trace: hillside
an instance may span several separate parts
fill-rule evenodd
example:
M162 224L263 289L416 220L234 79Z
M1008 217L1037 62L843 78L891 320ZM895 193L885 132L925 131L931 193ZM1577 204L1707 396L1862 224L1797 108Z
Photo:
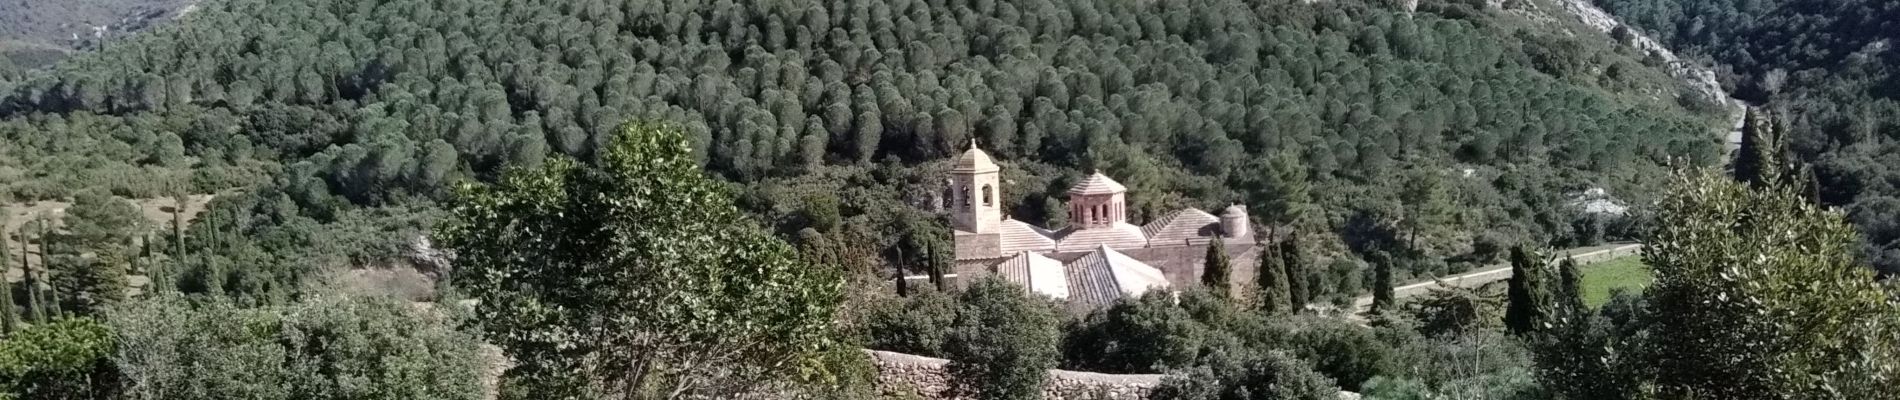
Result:
M71 50L96 48L105 42L140 31L185 13L196 0L0 0L0 58L23 68L36 68L52 64Z
M1708 1L1598 0L1599 4L1675 49L1721 65L1723 86L1740 98L1776 110L1792 134L1784 143L1793 158L1811 167L1819 184L1819 199L1827 205L1844 207L1863 233L1869 259L1885 273L1900 273L1900 226L1893 223L1900 215L1900 171L1889 167L1900 161L1900 91L1900 52L1891 48L1900 40L1900 3L1888 1L1841 1L1785 0L1750 2Z
M1713 163L1717 115L1680 106L1680 81L1597 31L1553 32L1512 11L1520 3L1422 1L1414 12L1369 2L1123 2L1065 1L701 3L488 1L464 3L231 0L202 5L190 18L68 62L0 99L0 188L16 198L62 198L79 188L100 188L131 197L254 186L255 199L227 198L244 213L290 213L327 225L378 209L423 210L456 179L488 179L502 166L538 164L548 153L588 157L608 128L631 118L660 120L685 127L703 164L742 189L746 206L788 235L805 227L877 248L920 246L945 228L931 212L941 160L974 138L1019 172L1005 192L1015 218L1061 225L1051 207L1067 181L1092 168L1121 177L1134 193L1130 213L1137 221L1174 207L1246 202L1271 222L1296 223L1335 232L1334 252L1390 247L1400 231L1427 234L1405 251L1437 260L1468 252L1477 237L1571 241L1572 218L1561 204L1564 193L1599 186L1637 203L1654 190L1670 157ZM838 195L842 225L813 225L811 196ZM1435 275L1448 267L1425 261L1412 272ZM1389 190L1399 182L1425 182L1412 194ZM280 220L266 219L244 229L269 230ZM1294 198L1291 184L1310 188L1310 197Z

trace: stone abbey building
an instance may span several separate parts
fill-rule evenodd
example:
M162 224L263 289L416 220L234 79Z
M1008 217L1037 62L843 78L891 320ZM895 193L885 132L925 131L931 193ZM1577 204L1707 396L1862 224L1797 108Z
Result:
M1174 291L1200 284L1207 248L1214 241L1222 241L1231 261L1229 282L1236 288L1251 286L1259 250L1244 206L1228 207L1218 216L1193 208L1175 210L1137 226L1126 219L1127 188L1099 172L1092 173L1068 190L1069 227L1041 227L1007 217L1001 199L1000 167L973 143L952 168L945 199L955 237L955 274L962 283L991 274L1081 308L1100 307L1127 296L1138 296L1150 290Z

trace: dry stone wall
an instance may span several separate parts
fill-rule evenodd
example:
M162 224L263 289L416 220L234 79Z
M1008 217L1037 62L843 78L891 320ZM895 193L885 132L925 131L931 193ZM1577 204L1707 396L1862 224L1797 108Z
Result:
M868 350L878 370L877 389L881 398L939 400L974 400L974 397L957 396L953 389L954 384L947 370L949 360L882 351ZM1052 370L1044 389L1044 398L1048 400L1144 400L1160 383L1164 375L1128 375Z

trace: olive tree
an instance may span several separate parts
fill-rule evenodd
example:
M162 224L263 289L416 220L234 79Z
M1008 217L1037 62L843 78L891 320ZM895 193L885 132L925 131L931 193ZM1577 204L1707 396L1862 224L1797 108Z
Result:
M554 398L676 398L690 396L726 397L783 381L825 377L824 360L834 346L832 324L843 284L832 269L807 264L787 245L741 215L724 186L701 173L680 128L644 123L625 124L591 164L568 159L549 160L539 168L511 170L491 186L461 185L450 204L454 218L439 230L444 244L456 255L455 283L481 303L475 312L488 338L517 363L505 376L510 391Z

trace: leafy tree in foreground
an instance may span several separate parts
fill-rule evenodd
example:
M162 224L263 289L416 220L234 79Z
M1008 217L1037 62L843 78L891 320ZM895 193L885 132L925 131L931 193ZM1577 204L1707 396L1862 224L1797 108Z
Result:
M976 281L958 297L962 305L955 324L945 342L945 354L951 361L949 368L961 388L974 392L976 398L1006 400L1039 399L1049 369L1054 368L1061 357L1059 350L1062 338L1060 319L1054 305L1043 298L1028 294L1023 288L996 278L988 278Z
M31 325L0 340L0 398L26 399L71 400L103 398L111 395L108 357L114 345L110 331L104 326L90 319L63 319L54 322Z
M743 217L721 185L702 174L678 128L636 122L622 127L592 166L565 159L548 160L541 168L512 170L494 186L463 185L452 204L454 220L440 230L444 244L458 255L455 281L482 305L476 311L490 339L518 363L505 377L514 388L543 397L674 398L687 395L721 397L784 381L826 377L824 358L835 346L831 324L843 284L828 268L806 264L786 245Z
M1658 208L1659 223L1642 257L1656 271L1656 281L1646 294L1657 318L1650 339L1657 391L1664 398L1832 399L1837 398L1894 398L1890 384L1900 377L1900 308L1874 280L1873 271L1861 265L1855 230L1836 212L1802 201L1791 190L1779 186L1757 191L1708 171L1678 175L1675 189L1661 199Z

